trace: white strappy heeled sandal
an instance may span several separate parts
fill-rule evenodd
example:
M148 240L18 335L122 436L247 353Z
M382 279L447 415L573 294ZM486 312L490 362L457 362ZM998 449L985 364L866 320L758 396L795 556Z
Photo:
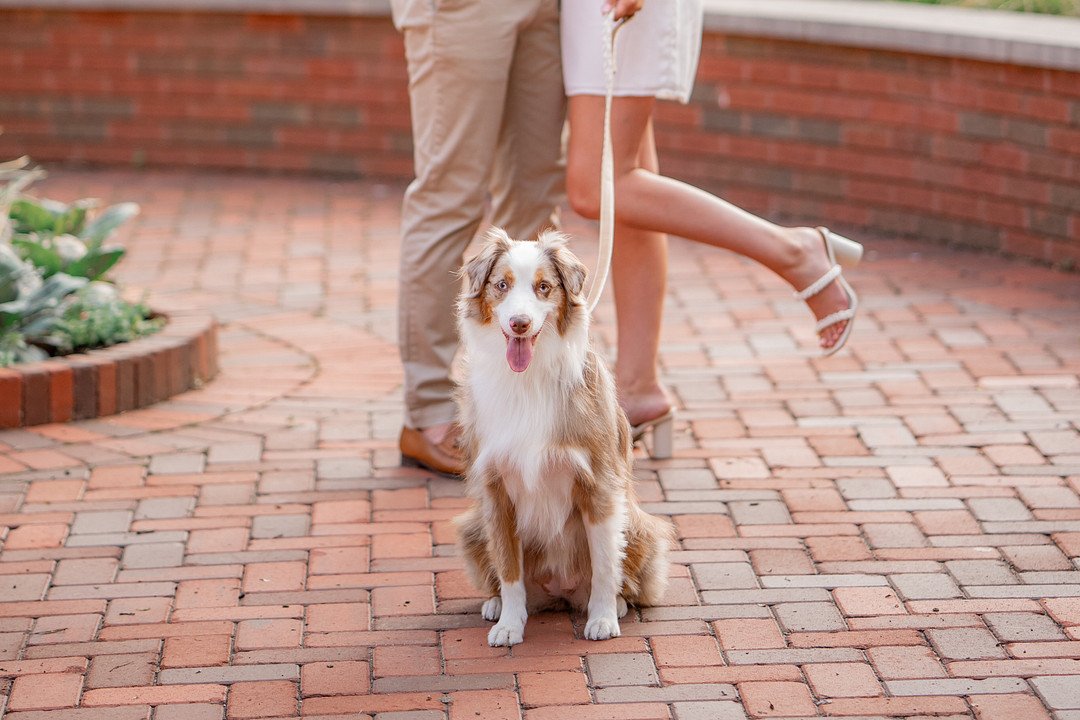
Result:
M675 414L673 409L656 418L631 426L631 436L633 442L643 441L647 431L651 430L651 442L645 445L652 459L668 459L672 457L673 451L673 431Z
M861 259L863 252L863 245L837 234L824 227L815 228L822 237L831 267L818 279L802 290L794 293L796 298L804 302L818 294L833 282L837 282L848 299L848 307L828 315L817 322L816 331L819 335L824 330L841 322L848 321L840 337L831 347L824 349L823 356L830 356L839 351L846 343L853 327L853 321L858 309L858 297L842 275L842 268L854 268Z

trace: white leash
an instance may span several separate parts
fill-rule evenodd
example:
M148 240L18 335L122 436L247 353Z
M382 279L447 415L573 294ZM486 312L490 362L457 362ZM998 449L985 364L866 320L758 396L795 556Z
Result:
M613 249L614 215L614 176L611 140L610 118L616 68L615 63L615 42L617 31L626 22L626 18L617 21L613 21L613 12L603 16L603 53L606 87L601 168L601 182L598 249L598 256L596 270L588 296L588 307L590 314L597 306L609 274Z

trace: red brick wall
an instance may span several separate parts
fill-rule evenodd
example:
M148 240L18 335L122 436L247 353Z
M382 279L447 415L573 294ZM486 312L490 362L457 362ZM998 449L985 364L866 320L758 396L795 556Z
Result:
M1080 265L1080 73L882 51L710 34L705 39L695 98L689 106L664 104L657 117L662 166L667 173L700 184L749 209L776 218L998 249L1049 262ZM385 18L0 10L0 157L29 153L38 160L331 172L375 176L410 177L411 157L405 70L400 38Z
M106 163L319 171L403 177L411 173L411 147L406 77L401 40L387 19L220 14L16 11L0 10L0 122L6 131L0 137L0 157L26 152L39 161L73 160Z
M1080 73L884 51L714 35L706 36L693 103L686 107L664 106L657 132L664 172L691 179L741 205L773 216L887 233L996 249L1069 266L1080 265Z

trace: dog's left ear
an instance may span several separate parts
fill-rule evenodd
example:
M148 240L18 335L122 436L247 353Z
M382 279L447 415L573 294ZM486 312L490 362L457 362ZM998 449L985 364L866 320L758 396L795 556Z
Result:
M488 277L497 259L509 249L511 240L505 232L497 227L488 231L485 244L481 251L467 262L460 273L468 280L468 288L465 292L465 298L474 299L480 297Z
M556 231L546 231L539 236L538 241L550 258L561 280L566 293L573 299L577 299L582 295L588 270L567 248L568 237Z

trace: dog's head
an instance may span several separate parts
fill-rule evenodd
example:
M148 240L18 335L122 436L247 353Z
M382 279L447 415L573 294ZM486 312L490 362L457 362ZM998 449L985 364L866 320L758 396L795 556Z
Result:
M564 335L576 320L587 315L583 291L587 270L566 246L567 237L554 231L543 232L536 241L514 241L503 230L495 228L490 231L480 252L466 263L462 271L468 285L459 299L459 313L462 320L500 329L506 341L506 360L514 372L524 372L532 361L534 349L544 333Z

